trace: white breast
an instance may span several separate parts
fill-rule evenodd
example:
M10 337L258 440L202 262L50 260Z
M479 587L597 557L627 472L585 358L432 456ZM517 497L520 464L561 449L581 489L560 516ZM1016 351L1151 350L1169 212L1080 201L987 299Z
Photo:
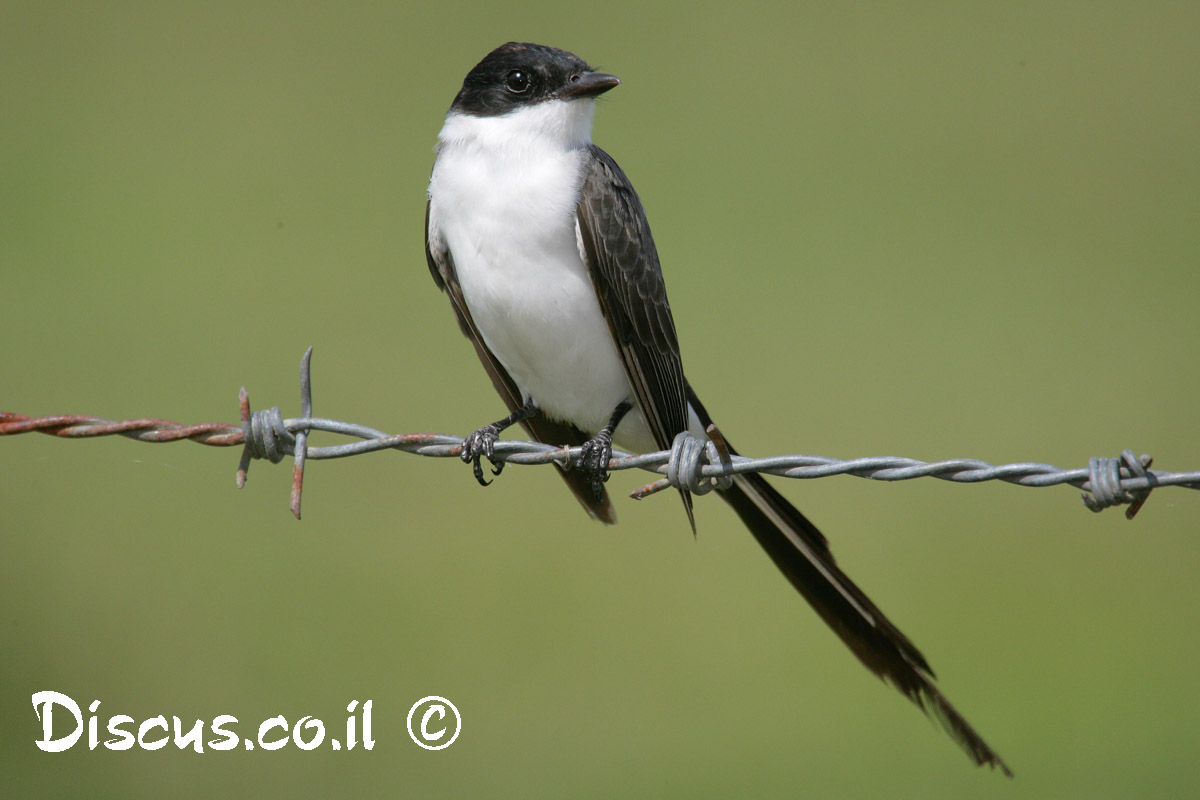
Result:
M633 394L581 257L575 214L589 151L592 100L550 101L498 117L480 118L451 113L443 129L430 186L430 233L449 248L469 310L486 343L528 399L532 398L547 417L572 423L590 434L600 429L620 402L632 399ZM634 431L645 426L637 412L620 431L622 440L645 439Z

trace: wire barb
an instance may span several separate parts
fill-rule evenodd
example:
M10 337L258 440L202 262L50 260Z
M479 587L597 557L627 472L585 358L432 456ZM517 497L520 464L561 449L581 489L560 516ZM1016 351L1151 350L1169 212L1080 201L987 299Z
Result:
M734 475L753 471L801 480L843 475L894 482L928 476L964 484L998 480L1022 486L1038 487L1068 484L1081 489L1084 506L1095 512L1117 505L1129 505L1125 516L1131 520L1155 488L1173 486L1200 490L1200 471L1174 473L1150 470L1152 458L1125 450L1119 458L1092 458L1087 468L1067 470L1043 463L992 464L967 458L928 463L909 458L875 457L844 460L812 455L787 455L756 459L732 455L718 428L709 426L707 440L680 433L669 450L636 455L614 449L609 470L641 469L665 476L630 493L637 500L674 486L699 495L728 487ZM0 436L34 432L72 439L114 435L155 443L187 440L210 446L242 446L237 477L238 488L245 486L251 460L262 459L277 463L290 454L294 459L290 509L299 520L304 471L308 460L346 457L388 449L435 457L458 457L464 441L462 437L425 433L391 435L362 425L313 417L309 347L301 361L301 418L284 419L278 406L252 413L247 390L243 386L239 394L240 424L210 423L190 426L159 419L110 420L80 415L33 417L0 411ZM578 465L582 449L558 447L534 442L502 440L494 445L497 463ZM355 437L361 441L331 446L309 446L308 435L315 430Z
M290 509L298 521L301 517L301 500L304 472L308 452L307 439L307 431L298 431L296 435L294 465ZM310 364L313 349L311 345L302 357L300 366L301 392L301 409L304 417L312 417L313 411L313 406L311 394L311 385Z

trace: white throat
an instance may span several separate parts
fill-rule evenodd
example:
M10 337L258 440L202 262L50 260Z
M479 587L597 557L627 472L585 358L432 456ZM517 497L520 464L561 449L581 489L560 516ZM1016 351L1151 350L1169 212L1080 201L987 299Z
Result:
M470 146L496 150L515 151L539 149L578 150L590 144L595 100L586 98L571 100L548 100L501 115L486 117L471 116L454 111L449 112L439 136L439 150L447 147Z

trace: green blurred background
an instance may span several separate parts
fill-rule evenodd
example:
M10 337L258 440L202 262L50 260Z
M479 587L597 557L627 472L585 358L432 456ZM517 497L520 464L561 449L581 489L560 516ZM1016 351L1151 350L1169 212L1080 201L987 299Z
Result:
M798 4L438 3L5 4L0 39L0 407L24 413L233 422L242 383L255 403L298 414L296 361L313 344L316 413L396 431L468 432L503 410L427 272L421 247L424 192L440 121L465 72L494 45L517 38L564 46L624 80L597 111L596 138L632 175L654 224L690 375L714 415L742 451L1042 461L1072 467L1128 447L1155 454L1162 469L1199 469L1200 7L1193 3ZM1200 496L1166 488L1130 524L1119 511L1090 515L1073 490L832 479L783 487L829 534L840 562L927 654L948 694L1018 773L1014 782L972 767L954 745L896 693L871 677L801 602L719 500L700 498L695 542L674 498L623 499L643 476L614 475L621 526L590 524L550 470L513 468L483 491L460 463L386 454L310 465L302 523L286 511L291 468L256 462L244 492L233 490L237 452L109 439L74 443L30 435L0 442L0 767L6 796L390 795L456 797L1180 797L1199 793ZM318 715L336 736L350 699L374 699L375 751L181 752L38 751L32 692L59 690L109 716L239 717L243 734L265 717ZM459 741L437 754L418 749L404 731L408 706L429 693L450 697L465 719Z

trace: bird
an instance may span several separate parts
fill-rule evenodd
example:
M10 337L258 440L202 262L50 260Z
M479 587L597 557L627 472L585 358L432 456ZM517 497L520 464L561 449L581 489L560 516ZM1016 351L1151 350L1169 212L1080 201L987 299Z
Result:
M703 439L713 420L684 376L679 343L658 255L641 199L615 159L590 140L596 99L621 84L616 76L591 69L580 57L561 49L527 42L508 42L491 51L467 73L439 132L427 194L425 227L427 263L434 282L449 298L460 329L470 341L510 414L466 436L461 453L479 483L487 485L480 459L487 458L497 476L504 464L494 458L496 441L504 430L519 423L536 442L582 448L578 466L558 471L588 514L603 523L615 523L615 511L604 486L614 441L633 453L668 449L681 431ZM837 565L824 534L759 474L744 472L718 491L790 583L863 664L938 721L975 763L1013 773L934 684L934 673L920 651ZM695 531L692 496L680 489L688 520Z

